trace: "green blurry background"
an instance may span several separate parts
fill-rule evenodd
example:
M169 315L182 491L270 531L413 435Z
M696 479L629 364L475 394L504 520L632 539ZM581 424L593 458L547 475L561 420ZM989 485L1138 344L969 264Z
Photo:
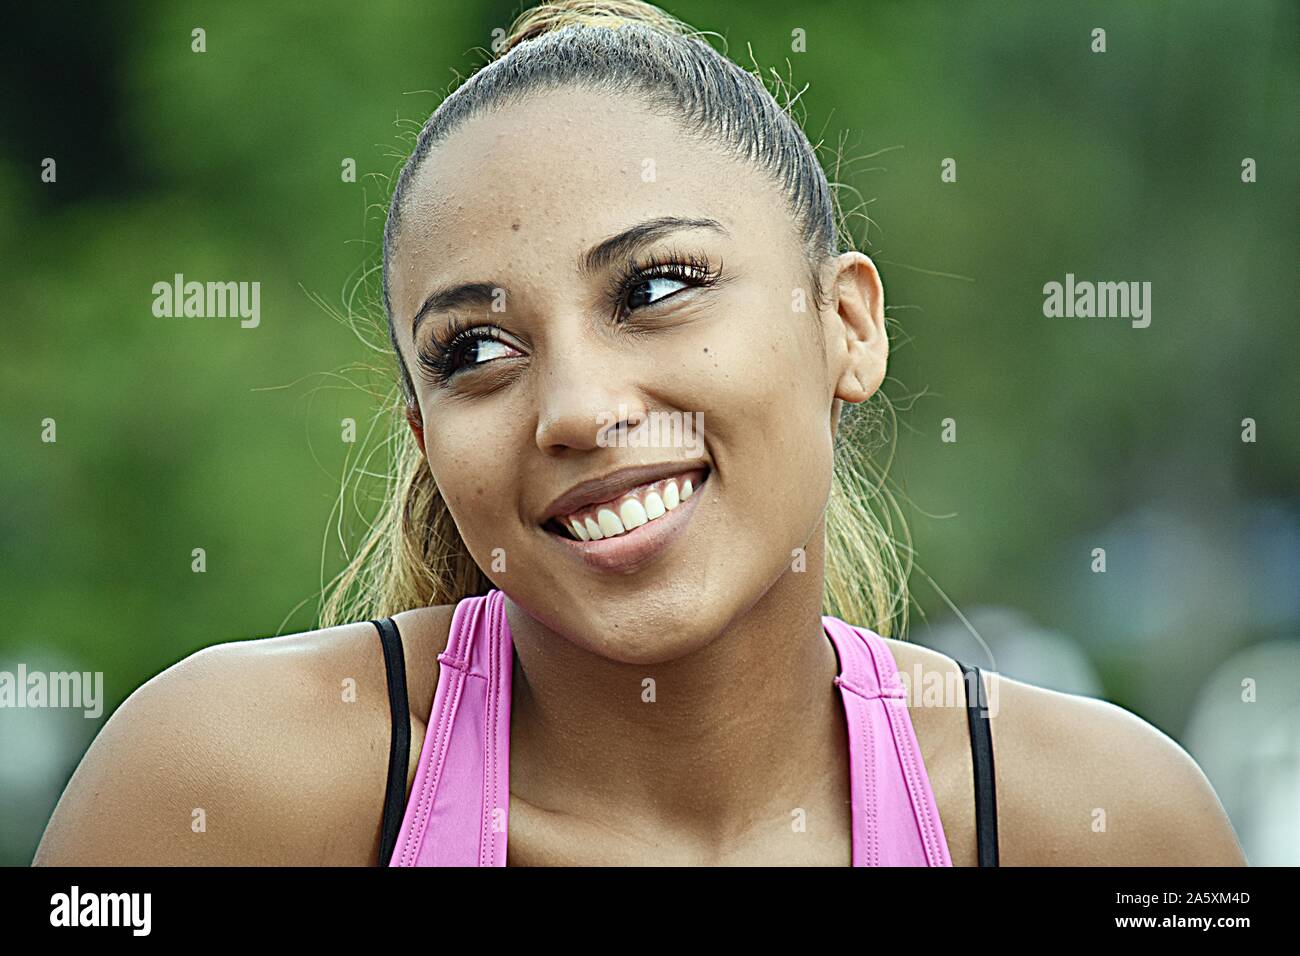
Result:
M733 58L793 77L813 141L845 142L844 205L866 202L856 230L880 265L897 330L887 389L903 407L894 469L916 548L912 638L1028 681L1118 701L1180 740L1207 769L1254 863L1300 863L1300 542L1296 235L1300 8L1295 3L785 3L671 2L670 12L727 38ZM340 440L340 419L370 420L372 399L334 375L359 361L385 362L317 301L341 311L350 280L374 261L388 182L404 142L519 8L503 3L138 3L116 8L50 7L9 10L0 63L8 93L0 110L0 266L3 317L0 500L0 669L104 671L105 714L0 709L0 863L27 864L66 778L111 710L150 675L210 643L311 628L321 581L340 565L328 528L349 446ZM152 286L180 272L188 278L261 282L261 325L154 318ZM1152 323L1043 317L1043 285L1070 272L1081 279L1152 282ZM1242 158L1258 162L1258 183L1241 182ZM57 183L39 181L44 157L57 160ZM207 53L191 53L192 28L206 29ZM957 160L957 183L940 182L940 162ZM191 573L193 548L206 548L207 573ZM957 442L940 442L942 419L956 419ZM1107 573L1091 572L1093 548L1106 548ZM1094 27L1106 28L1106 53L1090 52ZM40 441L44 418L57 421L57 443ZM1256 443L1240 440L1245 417L1259 423ZM358 182L341 181L341 162L356 159ZM807 52L791 52L792 30L806 30ZM1246 679L1259 689L1253 704L1240 699Z

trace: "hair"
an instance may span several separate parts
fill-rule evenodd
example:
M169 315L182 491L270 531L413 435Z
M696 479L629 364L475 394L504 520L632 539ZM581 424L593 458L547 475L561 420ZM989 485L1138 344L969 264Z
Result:
M684 22L642 0L556 0L523 12L512 25L495 57L448 95L423 126L393 189L383 236L382 293L392 354L396 356L398 387L391 390L385 414L391 419L385 444L391 454L383 505L343 570L329 583L321 614L322 626L389 615L414 607L456 603L467 596L484 594L494 586L469 554L406 418L418 407L413 381L398 347L388 281L393 252L401 230L407 189L431 150L470 118L535 93L572 85L632 97L673 117L687 134L724 147L764 172L783 194L807 260L809 285L819 310L826 300L821 267L842 248L855 248L845 217L814 149L792 113L794 99L781 106L758 72L748 72L715 50ZM895 519L906 537L902 515L884 483L889 463L878 469L871 457L884 421L893 422L893 408L880 389L865 403L843 405L836 437L834 478L826 512L826 562L823 611L888 636L906 631L908 571L899 552L911 554L892 537Z

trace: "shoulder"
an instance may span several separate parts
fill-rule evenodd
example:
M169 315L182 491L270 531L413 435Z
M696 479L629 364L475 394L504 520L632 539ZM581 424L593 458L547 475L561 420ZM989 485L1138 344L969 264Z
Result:
M1130 711L1103 700L1049 690L983 670L993 745L1001 863L1005 865L1245 865L1245 860L1230 823L1210 783L1192 757L1168 735ZM936 800L943 792L969 842L972 859L974 840L973 783L969 733L960 668L950 658L921 646L890 640L900 671L941 676L962 686L956 698L911 694L909 709L929 768L924 737L928 731L936 758Z
M1210 783L1192 757L1170 737L1132 712L1107 701L1052 691L990 673L990 704L996 703L991 725L998 776L999 816L1008 819L1003 843L1006 863L1037 865L1243 865L1245 860L1230 823Z
M391 735L387 678L380 641L372 623L361 622L292 635L220 644L198 651L154 677L133 692L105 724L66 787L38 848L35 865L285 865L372 864L376 861ZM402 633L416 757L436 679L437 630L451 616L449 607L408 611L395 616Z

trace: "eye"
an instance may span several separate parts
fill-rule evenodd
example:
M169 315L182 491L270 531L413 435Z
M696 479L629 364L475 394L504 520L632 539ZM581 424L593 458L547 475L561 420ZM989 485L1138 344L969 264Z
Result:
M434 384L443 385L460 372L478 366L485 365L495 360L521 354L517 349L502 338L502 330L496 326L483 326L467 327L454 317L443 332L433 338L427 347L420 350L417 357L420 367Z
M466 337L460 351L466 360L460 364L476 365L507 355L513 350L503 342L498 339L482 334L474 334Z
M686 281L667 276L653 276L648 278L644 278L633 283L626 301L627 309L632 310L650 305L687 286Z
M630 313L657 305L688 288L706 287L717 283L722 268L711 270L707 259L702 256L669 252L646 263L628 262L619 270L611 286L619 320Z

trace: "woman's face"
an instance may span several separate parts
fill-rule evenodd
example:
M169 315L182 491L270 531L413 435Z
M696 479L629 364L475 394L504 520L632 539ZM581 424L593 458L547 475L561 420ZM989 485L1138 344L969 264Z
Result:
M421 438L433 475L469 550L491 581L533 617L581 647L616 661L654 663L677 659L706 643L789 574L820 592L821 527L831 481L837 398L860 402L878 387L885 370L886 345L879 280L868 259L854 252L830 261L823 275L833 297L820 314L812 297L806 259L779 191L758 172L629 100L575 88L541 94L464 124L430 154L409 187L388 277L399 343L417 390ZM667 475L691 476L693 494L672 506ZM568 516L605 537L585 542L554 523ZM557 506L556 501L579 484L613 475L612 480ZM807 571L795 571L797 549L807 549ZM645 473L612 474L649 465Z

